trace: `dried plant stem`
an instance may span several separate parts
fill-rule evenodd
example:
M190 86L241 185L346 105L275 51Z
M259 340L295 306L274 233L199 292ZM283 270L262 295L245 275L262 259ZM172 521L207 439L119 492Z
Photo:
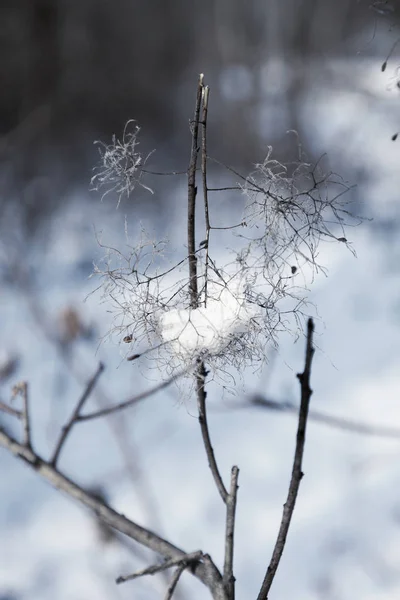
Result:
M19 410L15 409L7 404L1 401L0 402L0 410L18 418L22 418L22 412Z
M190 165L188 172L188 248L190 304L192 309L198 308L199 304L197 275L197 263L195 242L196 206L196 196L197 192L196 179L196 173L198 150L198 141L200 114L203 108L203 118L207 116L208 89L203 86L203 73L199 76L194 117L192 124L192 141ZM209 466L222 500L226 503L228 495L217 465L210 437L207 420L205 382L206 372L204 362L199 360L195 375L197 400L200 426ZM203 181L206 191L207 185L205 168L202 164ZM203 130L203 149L206 150L204 132ZM203 151L202 155L206 161L207 156Z
M235 521L238 481L239 470L237 466L233 466L231 472L231 479L230 492L227 498L226 507L227 512L226 517L225 548L225 554L223 576L224 585L230 600L234 600L235 594L235 579L233 573L234 536Z
M22 385L22 390L23 408L22 412L23 430L23 436L24 444L27 448L31 448L31 440L30 423L29 406L28 389L28 385L25 381Z
M90 380L87 385L72 414L69 420L62 428L60 436L55 448L52 459L49 462L54 466L56 466L59 457L64 444L72 428L78 421L80 412L95 386L101 374L104 370L104 365L100 363L95 373Z
M169 386L180 377L188 373L189 369L186 369L177 373L167 380L152 388L134 396L127 400L110 407L100 409L86 414L78 415L76 419L77 422L92 420L124 410L137 404L145 399L150 397Z
M334 429L366 436L377 437L400 440L400 428L381 425L375 425L365 422L327 414L321 411L309 410L308 420L325 425ZM281 402L258 396L251 399L251 404L255 407L282 413L293 414L298 413L298 407L295 403L289 402ZM249 404L244 404L242 408L247 408Z
M171 580L166 593L164 600L171 600L177 585L182 574L188 566L185 564L181 564L175 571L175 572Z
M12 397L21 396L22 400L22 407L21 411L15 411L10 407L4 406L3 410L14 416L18 416L22 420L23 436L23 444L26 448L30 449L32 448L31 441L30 419L29 410L28 383L24 381L17 384L13 387L12 393Z
M205 367L203 362L200 362L196 376L196 386L199 421L201 431L204 445L210 469L219 493L224 503L227 504L228 494L219 471L211 441L208 425L206 406L206 392L204 388L206 373Z
M132 436L132 432L128 430L126 418L118 411L109 411L114 413L105 421L115 439L128 475L134 483L135 491L143 509L159 531L163 529L157 504L154 499L144 471L141 467L139 449L135 446ZM80 385L86 385L86 370L76 367L70 353L65 353L53 333L53 328L45 316L45 312L35 298L34 290L29 285L27 280L20 279L21 288L25 293L31 313L45 339L52 343L56 352L66 368ZM94 399L100 410L109 410L111 400L98 384L94 392ZM78 421L86 420L86 415L80 415ZM102 415L95 414L94 419ZM90 419L92 412L87 418Z
M305 441L306 426L307 422L310 398L312 393L310 386L310 381L311 365L314 352L313 343L313 336L314 326L312 318L308 319L307 332L306 354L304 371L297 375L301 388L301 402L300 407L295 452L291 478L286 502L284 506L282 518L277 538L270 563L268 568L260 591L257 600L267 600L269 592L281 559L285 545L287 536L294 510L301 479L303 478L302 463Z
M205 249L204 274L204 306L207 306L208 269L209 263L209 242L211 227L210 222L208 196L207 169L207 123L208 109L209 87L207 86L203 88L202 107L202 133L201 156L201 166L202 178L203 196L205 216L205 222L206 234L205 239L202 243Z
M162 563L155 564L135 572L129 575L125 576L119 576L116 581L117 584L120 584L130 580L138 578L147 575L152 575L160 572L183 563L187 566L187 565L192 563L197 562L202 558L203 554L200 550L181 557L168 559Z
M198 154L198 140L200 113L203 94L203 74L200 74L198 82L197 93L194 117L192 124L192 141L190 161L188 172L188 251L189 273L189 283L191 307L195 309L198 305L197 263L195 241L195 215L197 190L196 181L196 173Z
M126 535L140 544L169 559L184 559L188 554L150 530L142 527L114 510L102 501L89 493L65 476L52 465L44 460L25 445L20 443L0 428L0 446L6 448L15 456L21 459L54 487L62 491L88 508L100 519L109 526ZM214 600L227 600L222 580L222 576L210 558L201 562L193 563L191 572L208 587Z

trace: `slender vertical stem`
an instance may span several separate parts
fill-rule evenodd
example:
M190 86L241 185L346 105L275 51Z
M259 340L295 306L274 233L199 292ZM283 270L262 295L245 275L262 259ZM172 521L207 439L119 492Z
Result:
M30 420L29 409L28 389L28 385L25 381L21 385L21 392L23 404L22 414L23 432L23 443L27 448L31 448Z
M200 74L198 84L196 102L194 117L192 124L192 142L190 163L188 171L188 249L190 304L192 309L198 308L199 304L197 274L197 263L195 241L195 209L197 189L196 182L196 173L198 149L198 140L200 116L202 105L204 110L204 97L208 98L208 92L205 93L205 89L203 83L204 75ZM195 375L198 410L200 427L209 465L215 482L222 499L225 504L228 494L222 480L216 461L210 437L208 426L206 408L206 393L204 388L206 373L204 362L199 359Z
M205 261L204 284L204 305L207 305L208 270L209 258L209 240L211 227L210 223L208 197L207 170L207 123L208 109L209 87L207 86L203 88L202 107L202 133L201 156L202 185L203 189L204 208L205 214L206 236L203 243L205 250Z
M305 442L305 437L310 398L312 393L310 386L310 381L311 365L314 352L313 343L313 336L314 326L312 318L308 319L305 365L303 373L297 375L301 388L301 400L299 414L295 453L290 483L286 502L284 506L280 527L271 560L269 565L260 591L257 600L267 600L269 591L275 576L281 559L294 510L301 479L303 478L302 464Z
M23 446L29 449L32 449L31 440L30 422L29 405L28 390L28 386L27 382L22 381L14 386L12 390L12 400L18 396L22 397L22 407L21 412L11 408L9 409L1 407L4 410L20 418L22 423L23 435Z
M206 407L206 392L204 388L205 383L206 371L203 362L199 361L198 371L196 377L197 405L198 403L199 421L204 445L210 469L219 493L224 503L226 504L228 496L228 494L219 471L211 441L208 425Z
M234 600L235 594L235 579L233 573L234 538L235 519L236 509L237 493L238 485L237 485L239 470L237 466L233 466L231 472L231 479L230 492L227 499L226 505L227 509L226 518L225 549L225 553L223 577L224 585L229 599Z
M191 128L192 132L192 141L190 162L188 172L188 247L189 279L190 301L192 309L198 308L197 263L195 241L195 216L197 188L196 183L196 173L198 153L198 138L200 114L203 91L203 74L200 74L198 84L194 117Z

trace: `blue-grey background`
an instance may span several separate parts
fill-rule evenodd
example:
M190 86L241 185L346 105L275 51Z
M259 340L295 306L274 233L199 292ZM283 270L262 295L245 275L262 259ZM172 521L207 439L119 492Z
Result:
M140 124L143 153L156 149L149 164L155 171L186 170L190 143L188 121L192 112L198 73L203 71L210 88L209 153L247 175L272 145L279 160L294 159L293 138L285 132L295 128L311 161L327 153L331 169L356 186L350 193L356 213L372 219L348 233L359 258L355 259L341 244L321 246L320 261L329 272L317 276L309 294L318 309L316 354L313 372L313 407L330 414L374 424L400 426L399 393L400 322L399 235L399 142L390 139L400 129L398 80L399 50L396 46L384 72L380 69L399 34L399 8L396 2L344 1L198 2L78 1L1 2L0 193L0 399L8 400L14 382L29 381L34 446L41 455L48 456L63 424L100 359L107 365L90 407L118 401L154 384L157 374L145 375L121 357L120 347L110 339L100 343L112 324L112 313L93 291L100 282L89 275L104 252L97 242L124 247L125 217L133 237L142 224L157 238L169 235L175 249L185 244L185 178L153 178L154 197L140 189L116 211L115 198L87 192L92 171L99 158L93 140L110 141L131 117ZM345 600L353 598L388 600L400 596L400 572L397 558L400 552L398 441L345 433L312 422L309 428L301 490L288 542L270 597ZM120 416L75 427L61 458L60 468L84 486L101 489L115 508L190 551L201 548L223 564L224 513L205 461L193 399L183 400L173 387ZM154 560L150 553L138 557L134 546L105 538L90 515L44 483L4 450L0 451L0 599L159 598L165 593L166 579L156 578L114 586L114 578ZM295 438L296 419L280 414L230 410L230 398L215 386L209 394L211 429L215 450L227 482L232 463L241 467L235 565L238 598L255 598L270 557L287 490ZM246 392L260 391L277 400L298 401L296 374L303 366L304 344L284 335L261 375L243 374ZM229 218L241 199L228 193L213 200L212 209L219 219ZM187 574L180 585L181 598L207 598L207 592ZM0 414L1 425L18 435L18 424ZM210 173L215 184L230 181L226 170Z

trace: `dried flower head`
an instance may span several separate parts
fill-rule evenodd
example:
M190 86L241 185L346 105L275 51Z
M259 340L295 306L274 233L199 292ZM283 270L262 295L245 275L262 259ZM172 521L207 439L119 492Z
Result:
M241 187L245 213L238 226L224 228L232 233L232 258L218 264L213 254L215 238L211 227L206 238L198 244L196 254L197 299L194 304L190 286L188 254L184 242L179 255L168 256L168 240L153 241L143 229L139 241L133 244L127 239L128 254L110 249L105 258L105 267L97 267L97 273L104 278L103 298L114 305L115 325L112 331L129 346L126 355L130 358L153 359L155 367L169 377L193 365L196 360L204 360L215 378L232 390L235 386L234 371L240 375L247 365L256 368L265 362L269 344L276 344L279 332L286 330L297 336L306 314L308 287L316 271L323 268L317 261L320 241L342 242L351 250L344 226L357 224L348 209L349 200L343 195L349 188L341 179L323 171L320 163L313 167L301 155L295 164L284 165L273 159L271 147L266 157L245 180Z
M153 193L152 189L144 184L141 180L144 166L151 153L144 157L140 153L137 148L139 144L138 137L140 130L139 125L133 125L136 121L130 120L126 123L121 141L113 134L112 143L108 145L98 141L94 143L99 144L99 151L101 158L101 165L95 168L96 173L91 180L91 188L96 191L105 188L102 198L110 192L115 192L118 196L118 206L123 196L129 196L138 184L149 192ZM133 126L133 130L129 130Z

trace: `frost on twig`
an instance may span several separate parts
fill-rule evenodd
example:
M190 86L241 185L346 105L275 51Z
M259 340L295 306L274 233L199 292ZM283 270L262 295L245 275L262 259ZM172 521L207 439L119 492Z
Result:
M217 262L213 245L217 238L210 224L206 244L199 242L195 250L197 283L196 287L197 301L194 305L190 290L188 249L183 244L179 254L169 252L168 240L154 241L142 229L139 241L132 244L127 240L126 251L107 249L103 264L96 267L96 271L103 279L103 299L112 302L115 321L112 331L130 344L127 354L147 358L169 378L200 358L225 387L234 386L233 372L240 374L248 364L255 368L265 362L267 344L276 343L279 332L286 331L297 333L302 327L306 316L308 288L317 270L325 271L317 259L321 242L341 242L354 253L346 237L346 226L359 224L349 210L349 201L345 195L349 188L341 179L323 171L321 164L311 165L301 155L295 164L284 165L273 159L271 148L267 156L242 183L243 219L239 226L231 228L231 259Z
M138 150L139 141L137 140L140 130L139 126L135 125L133 120L130 120L126 123L121 141L114 134L111 145L107 145L101 142L95 142L99 147L99 151L101 159L101 165L95 168L96 173L91 180L91 188L97 191L101 189L105 189L102 198L110 192L115 192L118 197L118 206L123 196L129 196L138 184L149 192L153 193L152 189L144 184L141 179L143 171L142 170L147 160L151 153L144 158ZM130 130L132 126L134 130Z

